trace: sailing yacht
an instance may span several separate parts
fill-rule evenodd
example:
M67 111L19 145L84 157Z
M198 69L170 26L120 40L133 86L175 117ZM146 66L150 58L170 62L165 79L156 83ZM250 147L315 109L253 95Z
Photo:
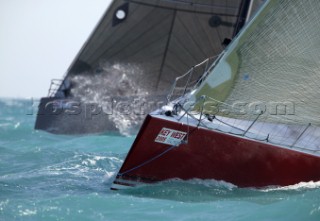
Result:
M208 57L218 55L249 19L255 10L261 4L262 0L233 0L229 1L219 0L114 0L68 69L63 80L53 80L47 97L43 97L40 102L35 128L58 134L75 134L102 133L108 131L117 131L123 134L131 134L137 132L146 114L156 107L162 106L166 96L166 92L173 80L182 73L188 70L189 66L200 62Z
M313 0L302 1L298 0L268 0L254 17L233 40L230 44L195 83L192 79L192 69L184 75L176 79L170 91L167 104L147 116L140 131L127 156L111 188L116 189L135 186L144 183L152 183L177 178L185 180L197 178L221 180L242 187L284 186L304 182L320 180L320 106L319 101L320 61L320 2ZM180 92L180 97L174 99L172 94ZM183 85L179 84L184 79Z

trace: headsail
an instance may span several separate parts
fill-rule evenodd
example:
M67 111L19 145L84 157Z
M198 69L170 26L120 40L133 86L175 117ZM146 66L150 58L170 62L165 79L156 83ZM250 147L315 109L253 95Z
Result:
M243 31L231 45L222 59L194 95L198 97L204 94L227 105L236 107L240 105L260 104L267 113L259 119L260 121L307 125L309 123L316 125L320 125L320 102L319 98L320 58L320 19L319 15L320 5L317 1L282 0L269 0L259 14ZM287 105L287 111L284 115L273 114L276 105ZM234 111L227 114L229 117L244 118L249 116ZM225 115L221 111L218 115Z

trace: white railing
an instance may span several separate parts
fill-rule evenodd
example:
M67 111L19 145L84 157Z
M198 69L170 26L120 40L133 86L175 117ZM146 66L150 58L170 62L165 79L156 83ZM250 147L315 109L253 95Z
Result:
M256 124L259 124L258 121L259 117L262 116L263 112L257 113L258 112L253 112L249 121L242 125L238 124L233 125L225 121L223 117L207 114L204 112L206 101L213 99L204 95L199 98L187 109L179 102L175 104L175 108L180 110L180 113L177 119L180 122L184 121L187 124L189 132L189 126L194 126L206 128L206 129L248 138L254 140L284 147L291 149L295 149L320 155L320 149L319 145L320 137L319 138L320 128L309 123L306 125L299 125L300 129L295 131L300 133L293 135L290 133L287 134L287 130L291 127L288 124L285 134L279 135L271 132L278 127L275 123L275 129L267 126L264 130L261 124L258 125L260 132L258 134L256 130L250 132L251 128ZM218 129L224 127L223 126L235 129L234 130ZM199 105L199 112L192 109L197 105ZM189 123L188 117L192 118L194 123ZM242 126L246 124L246 128ZM187 133L187 138L190 136Z
M68 88L68 85L66 85L65 80L57 79L52 79L51 82L48 92L48 97L53 97L57 96L57 92L61 90L61 93L63 93L62 89L63 90Z
M220 54L220 55L208 58L200 63L194 66L188 71L184 74L180 76L175 79L167 96L167 102L169 103L172 99L173 95L175 97L179 97L183 96L187 93L201 84L211 71L216 65L222 56L222 54Z

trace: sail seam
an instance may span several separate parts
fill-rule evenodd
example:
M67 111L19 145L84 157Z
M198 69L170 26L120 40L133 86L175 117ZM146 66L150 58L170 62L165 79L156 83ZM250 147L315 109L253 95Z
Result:
M158 89L161 76L162 76L163 69L166 59L168 50L170 43L173 30L176 18L177 11L175 9L173 15L173 16L170 28L170 30L168 34L168 38L165 49L163 58L161 63L160 70L156 84L156 89Z

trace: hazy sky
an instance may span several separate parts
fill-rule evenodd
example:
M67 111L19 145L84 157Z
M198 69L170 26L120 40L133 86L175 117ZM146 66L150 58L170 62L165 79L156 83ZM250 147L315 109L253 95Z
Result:
M23 98L37 98L47 95L51 79L56 78L62 78L68 67L97 23L108 6L111 0L0 0L0 97Z

